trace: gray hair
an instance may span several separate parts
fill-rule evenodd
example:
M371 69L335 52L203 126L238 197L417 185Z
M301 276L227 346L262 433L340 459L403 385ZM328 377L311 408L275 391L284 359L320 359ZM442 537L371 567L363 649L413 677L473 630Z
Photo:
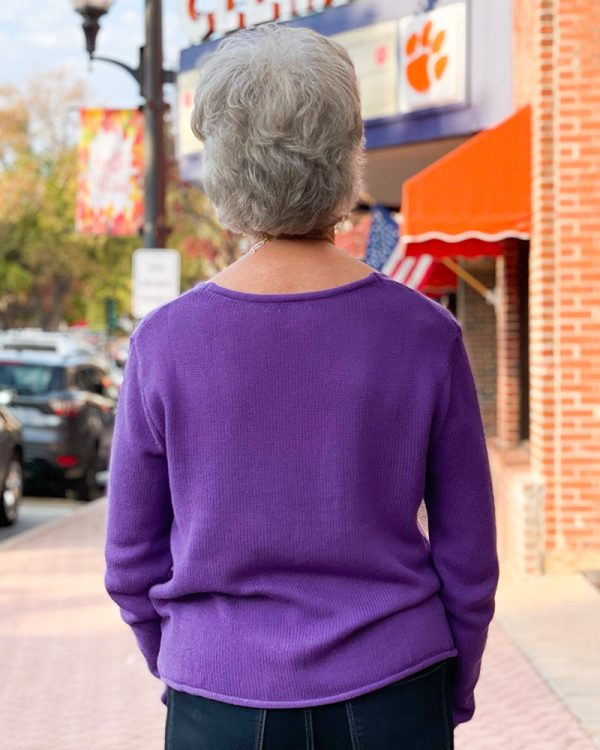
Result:
M204 145L201 173L203 190L215 206L221 225L236 233L303 234L333 225L347 214L357 202L362 185L364 166L364 133L359 90L354 66L346 50L338 43L308 28L266 23L253 29L243 30L223 39L204 65L196 93L191 125L193 133Z

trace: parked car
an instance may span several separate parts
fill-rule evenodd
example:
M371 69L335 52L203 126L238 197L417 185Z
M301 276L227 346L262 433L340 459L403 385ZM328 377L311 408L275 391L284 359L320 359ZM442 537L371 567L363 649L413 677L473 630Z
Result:
M115 364L119 367L123 369L127 361L129 352L129 341L124 341L126 342L121 342L114 348L113 353L113 357Z
M124 368L120 367L116 364L112 364L108 369L108 373L112 383L115 390L115 397L117 397L124 379Z
M14 397L15 393L12 389L1 389L0 394L0 526L9 526L14 524L18 518L19 509L23 493L23 436L20 422L10 410L9 405Z
M77 341L67 334L16 330L0 332L0 388L12 388L17 392L9 408L22 424L24 482L28 485L41 485L45 494L51 491L61 495L71 491L81 500L93 500L98 489L96 475L108 466L114 421L117 389L111 381L103 358L90 346Z

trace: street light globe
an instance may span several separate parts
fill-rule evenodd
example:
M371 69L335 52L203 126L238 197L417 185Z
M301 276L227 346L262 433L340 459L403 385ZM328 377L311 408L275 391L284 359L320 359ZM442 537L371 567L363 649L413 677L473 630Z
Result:
M102 11L102 14L106 13L114 0L72 0L73 7L77 12L82 13L87 9L98 11Z
M89 54L92 59L95 49L95 45L97 34L99 30L99 20L109 9L114 0L72 0L73 8L83 17L83 26L86 42L86 48Z

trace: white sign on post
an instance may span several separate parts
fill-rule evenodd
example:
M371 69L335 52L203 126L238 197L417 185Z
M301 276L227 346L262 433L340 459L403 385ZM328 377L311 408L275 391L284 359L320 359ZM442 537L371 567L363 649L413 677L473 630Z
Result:
M141 318L159 306L174 299L180 295L180 256L179 251L172 249L161 249L145 248L134 251L132 259L132 315L136 318Z

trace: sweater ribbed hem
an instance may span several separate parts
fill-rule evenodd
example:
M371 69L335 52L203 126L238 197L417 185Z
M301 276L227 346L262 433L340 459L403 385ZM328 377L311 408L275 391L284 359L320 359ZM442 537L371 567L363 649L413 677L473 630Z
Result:
M307 707L329 704L353 698L386 686L394 682L417 672L432 664L458 654L458 650L453 648L423 660L412 666L374 682L338 694L303 700L281 701L268 701L221 694L196 686L192 686L178 682L165 675L161 675L161 680L169 686L177 690L223 702L247 707L264 708L284 708Z

